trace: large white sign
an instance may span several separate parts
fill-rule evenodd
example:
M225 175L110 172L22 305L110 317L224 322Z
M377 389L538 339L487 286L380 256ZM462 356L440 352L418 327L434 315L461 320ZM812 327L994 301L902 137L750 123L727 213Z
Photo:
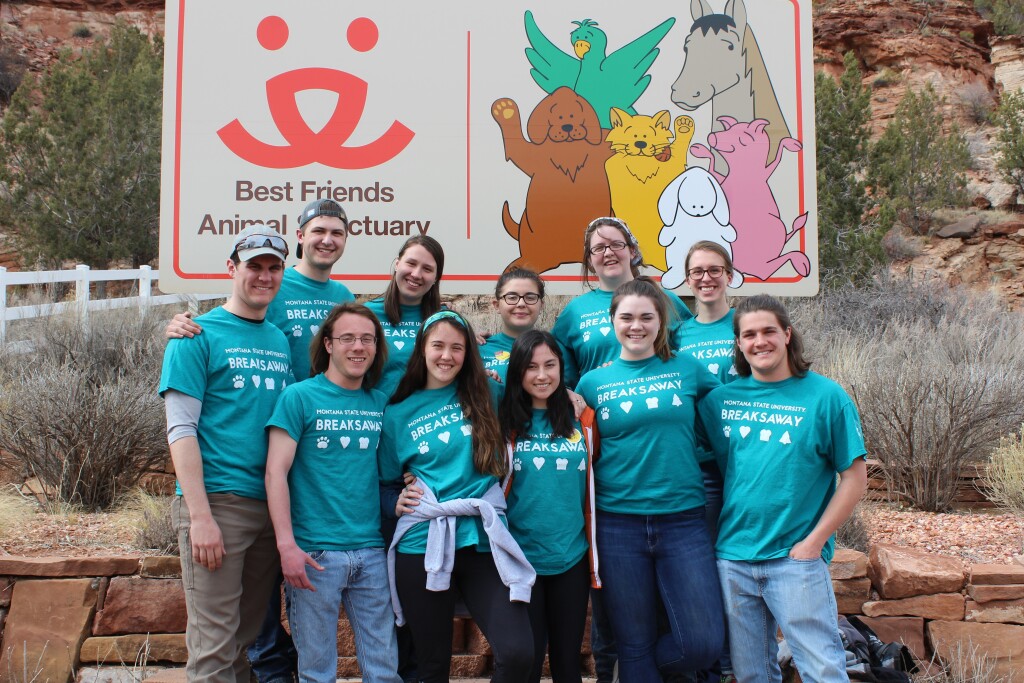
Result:
M295 241L298 212L311 200L330 197L345 205L350 221L348 247L334 274L356 292L381 292L398 248L411 235L428 234L445 248L444 293L490 292L499 274L513 263L541 271L554 292L579 293L583 229L595 217L614 214L631 225L653 274L668 288L680 288L684 255L694 241L711 238L731 250L739 273L733 293L815 294L818 288L812 57L811 0L694 0L689 3L591 1L529 5L451 0L440 4L395 0L384 3L248 0L167 0L161 232L161 288L167 291L218 291L226 288L224 263L233 235L252 221L264 221Z

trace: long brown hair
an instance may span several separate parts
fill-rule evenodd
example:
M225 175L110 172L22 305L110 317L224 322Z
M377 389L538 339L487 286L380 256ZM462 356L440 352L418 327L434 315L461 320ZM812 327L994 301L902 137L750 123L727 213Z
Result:
M463 412L465 421L472 424L473 460L476 471L500 478L507 474L507 463L503 453L503 443L500 427L493 403L487 376L480 356L475 334L468 320L454 311L445 310L438 315L426 320L418 335L406 370L389 402L393 404L399 403L426 386L427 370L425 351L431 331L438 325L448 325L463 336L465 344L465 357L456 379L456 390Z
M740 322L743 316L747 314L761 311L773 314L784 331L788 329L790 333L790 339L787 345L787 359L790 371L797 377L805 377L812 363L804 357L803 350L802 336L792 325L791 319L785 306L776 298L766 294L761 294L745 298L737 305L733 320L734 334L736 338L734 353L734 365L739 376L748 377L752 374L752 369L739 347Z
M435 260L436 270L436 278L434 283L424 295L420 303L422 320L426 318L440 310L441 306L440 285L444 269L444 250L438 241L427 235L414 235L406 240L400 249L396 260L400 260L404 254L410 247L418 245L427 250ZM397 326L401 321L401 304L400 295L396 282L396 273L392 273L391 279L383 296L385 309L385 314L392 325Z
M325 372L330 364L331 355L326 348L326 339L334 336L333 325L345 314L357 315L373 322L375 338L375 356L363 379L362 388L368 389L377 385L388 357L387 345L383 329L380 322L370 309L363 305L351 301L335 306L321 325L311 344L310 353L311 376Z
M659 329L654 342L654 350L657 356L665 361L674 356L669 337L668 331L670 315L675 316L675 311L670 312L668 300L661 286L656 283L648 276L639 276L633 280L621 285L615 290L610 307L610 313L613 320L617 309L623 298L630 296L646 297L652 301L659 316Z

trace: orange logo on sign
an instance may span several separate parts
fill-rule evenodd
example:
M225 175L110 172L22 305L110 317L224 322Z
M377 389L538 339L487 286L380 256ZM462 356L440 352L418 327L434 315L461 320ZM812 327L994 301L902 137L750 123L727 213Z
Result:
M220 129L217 134L227 147L240 158L259 166L278 169L291 168L317 163L339 169L365 169L385 163L402 152L416 134L399 121L394 121L385 133L373 142L355 147L344 146L360 121L366 102L368 83L352 74L334 69L310 67L286 72L269 79L266 84L268 105L273 121L289 145L273 145L262 142L251 135L237 118ZM335 109L320 131L313 131L301 116L295 95L306 90L329 90L339 95ZM269 16L261 21L257 30L257 39L266 50L277 50L284 46L288 38L288 27L284 20L276 16ZM376 24L368 18L358 18L349 25L347 35L349 45L358 51L367 52L377 44L378 32Z

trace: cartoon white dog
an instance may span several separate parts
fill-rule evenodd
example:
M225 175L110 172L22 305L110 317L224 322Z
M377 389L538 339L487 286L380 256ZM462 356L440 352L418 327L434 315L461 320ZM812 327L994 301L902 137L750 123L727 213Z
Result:
M669 268L662 278L662 285L667 289L675 289L685 282L684 264L686 255L693 244L706 239L721 244L732 255L731 242L736 240L737 234L730 222L729 207L721 185L708 171L693 165L672 181L659 196L658 209L664 226L659 233L659 244L666 249L666 261ZM735 269L729 286L735 289L743 284L743 275Z

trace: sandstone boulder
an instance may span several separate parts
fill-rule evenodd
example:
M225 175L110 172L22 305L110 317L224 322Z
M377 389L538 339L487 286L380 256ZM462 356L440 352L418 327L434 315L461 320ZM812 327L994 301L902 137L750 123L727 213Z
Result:
M944 226L936 232L937 236L943 238L967 238L973 236L976 232L981 222L980 216L970 216L962 220Z
M843 548L837 548L829 568L833 581L867 577L867 556L863 553L855 550Z
M180 578L181 574L181 569L180 558L176 556L155 556L143 558L140 575L147 578Z
M138 570L140 558L136 556L80 557L27 557L8 556L0 558L0 575L42 577L94 577L133 574Z
M866 602L863 606L864 614L871 617L890 616L915 616L929 619L960 620L964 619L965 603L965 597L959 593L946 593L933 595L924 595L901 599Z
M152 579L133 576L129 577L115 577L111 579L101 608L96 615L93 628L93 635L100 636L139 633L184 633L187 620L184 594L181 579Z
M895 616L872 617L864 616L860 620L873 630L883 643L900 642L909 648L915 659L922 661L927 660L928 656L924 638L924 619L919 617L907 617Z
M143 670L123 665L117 666L83 667L78 670L76 677L76 683L140 683L143 679ZM153 680L151 674L156 674L164 670L163 667L146 667L145 672L147 681Z
M69 682L78 663L79 649L86 638L97 599L99 583L98 579L66 579L62 580L20 580L15 585L3 639L3 650L0 656L0 683L18 683L25 671L35 672L33 680L63 683Z
M1008 564L975 564L971 567L969 583L976 586L983 585L1010 585L1014 584L1024 585L1024 566Z
M965 620L975 622L1024 624L1024 600L1014 600L992 601L981 604L973 601L967 601Z
M1014 600L1024 598L1024 585L985 585L979 586L971 584L967 586L968 593L973 600L978 603L986 603L995 600Z
M113 664L124 662L136 662L140 664L156 662L171 662L184 663L188 660L184 634L136 634L107 637L93 637L86 639L81 648L81 661L86 663Z
M832 581L838 612L842 614L860 614L864 603L870 599L871 587L871 581L867 578L857 578L838 581Z
M1017 681L1024 673L1024 626L983 623L939 621L928 622L927 629L930 643L935 654L943 663L947 663L956 657L958 651L982 653L995 665L988 680L994 680L1000 677L1013 677Z
M964 573L959 559L937 555L914 549L879 543L871 548L868 571L873 584L883 599L896 599L922 595L959 592L964 584Z

